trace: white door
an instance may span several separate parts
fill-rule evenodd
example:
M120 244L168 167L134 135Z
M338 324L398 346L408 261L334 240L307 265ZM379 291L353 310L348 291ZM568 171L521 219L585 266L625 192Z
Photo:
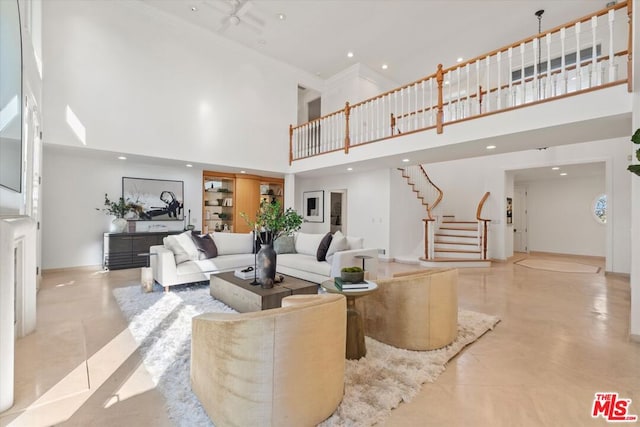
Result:
M527 199L527 192L525 187L514 187L513 214L514 252L528 252L527 205L526 207Z

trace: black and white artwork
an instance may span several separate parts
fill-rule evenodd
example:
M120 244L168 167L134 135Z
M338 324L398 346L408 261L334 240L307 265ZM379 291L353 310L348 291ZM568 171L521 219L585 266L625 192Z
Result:
M303 217L305 222L318 222L320 223L324 222L324 191L311 191L307 192L303 192L303 206L304 210Z
M170 180L123 177L123 197L126 202L130 202L142 207L136 214L133 220L154 221L178 220L182 221L184 217L183 181L176 181Z

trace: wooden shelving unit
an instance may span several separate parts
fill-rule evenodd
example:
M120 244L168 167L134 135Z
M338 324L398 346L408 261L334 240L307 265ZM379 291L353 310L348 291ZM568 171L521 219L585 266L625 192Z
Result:
M255 220L255 215L259 209L261 201L265 199L270 202L278 200L284 205L284 179L245 174L230 174L211 171L203 171L203 232L231 232L246 233L253 230L239 214L246 213L251 220Z

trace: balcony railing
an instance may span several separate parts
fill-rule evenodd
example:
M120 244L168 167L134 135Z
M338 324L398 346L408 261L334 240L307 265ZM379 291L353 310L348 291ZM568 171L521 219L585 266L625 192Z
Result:
M299 126L290 125L290 162L336 151L348 152L352 148L406 134L435 128L441 134L445 126L470 119L625 83L631 86L631 57L632 51L631 2L623 2L544 32L447 68L440 65L435 73L416 81L355 104L346 103L345 108Z

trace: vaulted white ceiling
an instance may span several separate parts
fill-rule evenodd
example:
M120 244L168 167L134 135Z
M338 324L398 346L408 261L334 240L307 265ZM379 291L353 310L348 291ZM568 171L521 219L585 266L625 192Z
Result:
M448 66L454 65L458 57L469 59L537 33L538 21L534 13L541 8L545 10L542 20L543 31L606 7L606 1L584 0L504 0L494 1L472 0L241 0L141 0L148 4L210 31L326 79L358 61L384 74L401 85L435 72L438 63ZM355 54L351 59L346 56L349 50ZM388 64L388 69L383 71L381 64ZM279 14L284 14L286 19L280 20Z

